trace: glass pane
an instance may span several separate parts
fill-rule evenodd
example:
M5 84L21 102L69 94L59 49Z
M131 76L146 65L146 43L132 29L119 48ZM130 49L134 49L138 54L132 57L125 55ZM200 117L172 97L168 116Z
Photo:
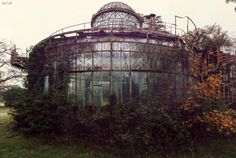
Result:
M68 87L69 99L74 102L75 100L75 74L73 73L72 72L69 76L69 83Z
M112 95L115 95L116 97L116 103L119 104L122 102L122 84L121 80L122 82L121 78L122 80L121 72L112 72Z
M85 106L85 80L84 73L77 73L77 102L81 105Z
M132 99L139 100L139 72L132 72L131 74L132 80L132 84L131 82L132 86Z
M130 96L131 92L130 89L131 91L130 85L131 87L130 83L131 79L130 81L130 72L120 72L122 73L121 77L122 75L122 95L121 99L122 97L121 103L124 103L129 101L130 100Z
M80 54L78 54L77 63L77 70L79 71L84 70L84 54L82 53Z
M107 105L109 104L110 92L110 73L108 72L101 72L102 74L102 79L101 83L102 87L102 100L101 104L102 106Z
M92 53L86 53L84 54L85 58L84 62L85 70L92 70Z
M105 70L110 70L110 52L102 52L102 62L101 60L102 64L102 69Z
M122 46L120 42L113 42L112 47L113 45L113 50L122 50Z
M110 50L111 49L110 46L110 42L103 42L105 43L101 43L102 50Z
M102 47L101 43L94 43L94 50L97 51L101 51Z
M85 72L84 75L85 89L85 105L93 104L92 103L92 79L91 72Z
M49 85L49 76L48 75L44 77L44 93L47 94L48 93Z
M122 66L121 63L121 52L112 52L112 66L113 70L120 70Z
M93 70L102 70L102 53L100 52L95 52L94 55L94 65Z
M122 64L121 70L130 70L130 53L128 52L122 52L121 55L120 59L121 57L121 66Z
M103 97L102 93L103 95L102 88L102 79L103 81L102 74L103 76L102 72L94 72L93 75L93 104L97 106L97 105L101 105L102 103Z

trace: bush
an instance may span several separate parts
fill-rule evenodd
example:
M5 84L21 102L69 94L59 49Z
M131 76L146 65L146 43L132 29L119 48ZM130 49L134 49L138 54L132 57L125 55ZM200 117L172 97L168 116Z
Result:
M24 89L20 87L14 87L12 88L11 88L4 93L3 98L6 107L11 107L17 103L26 93L26 89Z
M96 144L114 145L129 151L139 152L148 151L156 149L160 151L177 151L191 142L193 148L193 141L197 138L204 139L213 134L228 134L235 133L236 129L235 122L235 111L225 109L221 100L215 92L214 87L207 88L213 85L211 82L218 84L218 80L210 77L209 81L200 83L192 88L192 92L180 106L166 105L156 99L149 100L145 103L132 102L120 105L113 105L101 107L91 105L83 107L74 105L67 100L67 95L60 90L60 85L54 89L50 90L47 96L37 96L29 94L19 97L13 106L12 114L15 127L27 134L45 134L49 135L54 134L63 136L69 138L89 141ZM216 75L216 79L220 78Z
M86 140L98 144L114 145L130 151L144 151L151 150L158 147L159 149L178 148L185 144L188 140L189 133L182 122L178 109L174 109L162 104L156 100L151 101L147 104L139 104L132 102L126 104L113 106L102 107L92 106L92 105L84 107L78 106L74 106L68 102L67 104L59 99L64 97L57 97L62 94L56 94L49 97L42 96L38 97L26 96L20 99L14 106L12 113L15 127L27 134L45 134L49 135L53 134L62 135L67 137Z
M11 113L13 117L14 125L15 128L21 130L23 133L28 134L58 134L61 132L60 125L60 117L63 117L63 113L59 113L59 110L58 110L60 106L64 106L62 101L63 97L57 101L54 99L59 97L54 95L50 97L46 96L40 96L36 97L28 94L19 99L13 106Z
M65 134L70 134L74 137L81 139L88 139L98 144L102 144L115 145L125 149L137 151L150 150L157 147L162 148L162 150L175 147L178 148L185 144L188 140L189 133L186 129L185 125L183 124L178 110L174 110L167 106L163 105L157 101L154 101L148 104L143 104L139 105L134 102L129 103L112 107L113 106L103 107L88 106L86 107L75 107L73 112L64 112L68 115L69 114L71 116L61 118L64 123L63 129L66 130Z
M192 135L197 138L204 137L206 138L210 136L227 136L236 134L236 120L234 116L236 115L236 110L230 110L225 104L223 99L221 98L220 91L222 80L221 74L211 74L203 81L194 85L190 88L188 92L188 96L181 106L183 119L184 119L186 124L191 130Z
M189 134L181 120L179 115L178 110L174 110L169 107L170 106L162 105L159 101L155 101L148 104L137 105L133 104L127 104L120 107L116 107L114 110L115 114L113 116L113 122L114 130L113 139L115 143L119 143L120 146L124 146L128 143L131 148L135 148L139 150L146 149L144 150L151 149L150 147L157 147L157 146L163 150L166 149L180 146L187 142Z

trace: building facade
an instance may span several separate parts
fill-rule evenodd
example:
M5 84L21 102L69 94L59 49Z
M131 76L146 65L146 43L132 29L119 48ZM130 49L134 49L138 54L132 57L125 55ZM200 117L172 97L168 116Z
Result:
M160 17L153 14L143 16L135 11L129 6L121 2L112 2L103 6L97 13L92 16L90 27L86 27L87 23L62 29L56 32L49 37L38 43L33 49L29 57L34 59L40 63L31 67L32 71L28 75L35 79L29 80L29 84L40 84L45 94L49 93L55 82L61 79L60 72L66 72L68 79L66 89L69 99L76 104L83 106L90 104L101 106L109 105L112 99L117 104L125 103L131 100L145 101L156 96L163 101L171 101L176 102L183 98L187 87L193 83L195 79L191 74L189 69L190 53L189 49L184 43L180 37L171 32L176 32L176 28L161 21ZM41 67L40 73L35 73L35 67ZM39 80L38 74L43 74L42 79ZM83 26L78 30L75 28Z

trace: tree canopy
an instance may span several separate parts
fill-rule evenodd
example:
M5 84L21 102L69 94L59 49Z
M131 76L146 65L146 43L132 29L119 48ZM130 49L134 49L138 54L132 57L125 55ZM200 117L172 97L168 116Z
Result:
M11 54L12 53L10 52L17 48L16 47L14 44L6 44L8 43L4 41L0 41L0 86L2 86L8 81L13 79L22 78L24 76L21 71L16 69L17 68L12 67L10 63Z
M223 31L221 27L218 25L214 25L210 26L206 26L202 28L198 28L191 32L190 32L184 36L185 40L190 43L197 47L200 51L205 52L213 52L220 49L223 46L231 46L232 44L231 38L229 36L227 32L228 31Z

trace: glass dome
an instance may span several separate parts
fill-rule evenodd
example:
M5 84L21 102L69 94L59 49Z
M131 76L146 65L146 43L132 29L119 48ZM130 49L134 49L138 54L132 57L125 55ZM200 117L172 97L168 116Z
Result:
M134 11L131 7L124 3L120 2L110 2L102 7L92 18L91 24L93 28L140 28L142 24L142 17Z
M99 11L101 11L107 9L111 9L114 8L112 9L120 8L128 10L134 12L134 11L131 7L126 4L122 2L111 2L106 4L102 7L101 8Z

